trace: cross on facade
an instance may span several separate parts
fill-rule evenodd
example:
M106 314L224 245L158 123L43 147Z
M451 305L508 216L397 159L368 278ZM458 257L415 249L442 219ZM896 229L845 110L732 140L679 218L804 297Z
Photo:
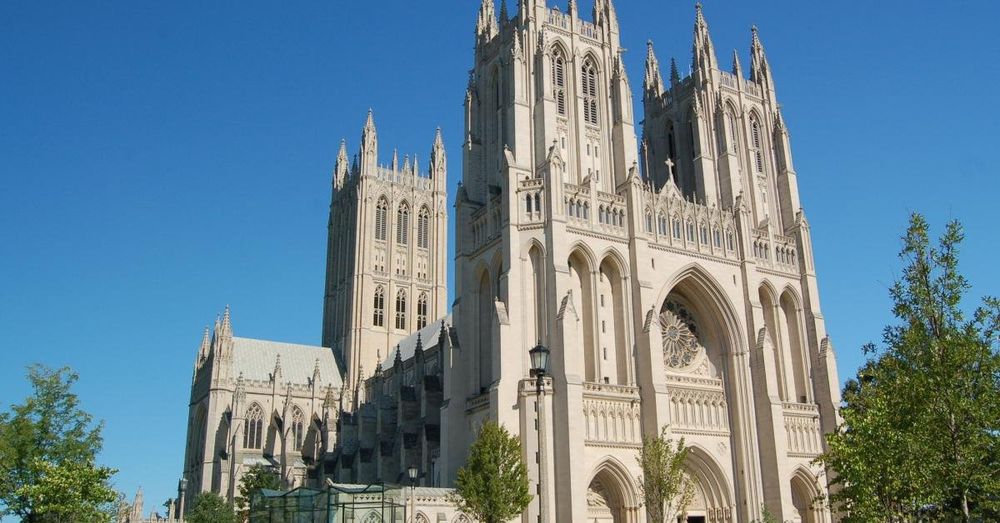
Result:
M664 162L668 169L668 175L670 180L673 181L674 177L674 174L673 169L675 165L675 164L672 159L668 158L668 160Z

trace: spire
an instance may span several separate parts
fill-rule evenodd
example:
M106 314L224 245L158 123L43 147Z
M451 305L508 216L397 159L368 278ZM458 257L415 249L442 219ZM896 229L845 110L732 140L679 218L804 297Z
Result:
M702 5L700 2L696 4L696 18L694 28L694 39L692 69L696 71L701 71L706 72L717 68L717 62L712 41L709 32L708 24L703 13Z
M282 376L281 357L279 353L276 357L275 365L273 371L271 375L271 382L277 382Z
M738 50L734 49L733 53L732 70L732 74L738 78L742 78L742 70Z
M335 166L334 184L335 188L340 189L344 187L350 166L347 151L346 140L341 139L340 146Z
M411 174L415 176L419 175L419 162L417 154L414 154L413 159L412 170Z
M617 32L618 28L618 21L616 11L612 0L595 0L594 5L593 16L594 24L598 26L604 27L611 31Z
M374 174L378 166L378 146L377 133L374 121L373 110L369 109L365 125L362 133L361 142L360 161L362 174Z
M483 42L491 40L498 32L497 27L494 0L482 0L477 22L476 32L479 41Z
M447 170L447 161L445 148L440 127L438 127L436 131L431 153L430 158L430 178L444 180Z
M671 66L670 79L672 87L679 84L681 79L676 60L675 58L671 58Z
M393 153L391 168L393 172L398 172L399 166L399 161L398 150L394 148Z
M644 88L646 92L647 97L652 96L658 96L665 90L657 58L656 59L652 40L647 40L647 54L645 68Z
M408 174L411 170L411 166L410 161L408 153L407 155L404 155L403 172Z
M320 365L320 361L316 357L313 371L312 382L314 387L320 380L321 376Z
M199 362L207 359L210 349L210 345L209 328L207 325L204 330L203 337L199 349Z
M226 337L232 337L232 328L230 311L230 307L227 303L224 313L222 323L222 335Z
M507 6L507 0L501 0L500 13L500 21L501 25L508 23L509 19L508 11Z
M402 358L401 351L401 347L397 344L396 351L396 352L394 360L394 366L397 367L401 367L403 361Z
M770 85L770 77L769 66L764 48L759 36L758 28L755 24L751 29L752 36L751 51L751 69L750 80L759 84L766 84Z
M417 340L415 350L415 355L421 355L423 352L423 347L422 336L420 332L418 332L417 335Z

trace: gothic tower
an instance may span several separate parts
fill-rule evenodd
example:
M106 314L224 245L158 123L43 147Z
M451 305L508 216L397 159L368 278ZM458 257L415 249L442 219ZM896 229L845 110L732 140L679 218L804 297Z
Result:
M690 516L705 521L748 521L760 518L765 505L782 520L830 521L809 502L825 490L823 472L809 465L824 445L821 434L835 427L838 384L832 350L820 309L809 227L800 203L787 132L777 101L771 69L756 29L752 31L750 76L745 79L737 57L732 73L721 70L701 5L696 9L691 76L681 77L674 61L666 83L650 42L644 79L642 146L637 142L630 84L622 63L619 24L613 0L595 0L590 21L582 19L575 0L569 0L565 11L547 6L545 0L519 0L515 17L483 0L477 20L474 63L466 93L463 178L457 198L455 327L457 343L445 356L441 472L452 480L480 423L493 419L520 435L532 479L541 483L528 515L548 521L639 521L642 512L634 457L643 437L663 430L693 446L687 470L699 485ZM527 350L540 342L553 352L543 398L536 397Z
M434 136L427 173L421 172L417 156L405 157L401 166L396 151L389 166L379 164L377 133L373 116L370 110L361 137L360 151L349 165L346 142L342 142L335 166L330 211L322 344L333 349L340 362L347 388L356 388L359 381L370 377L377 365L401 339L445 315L447 295L447 160L440 130Z

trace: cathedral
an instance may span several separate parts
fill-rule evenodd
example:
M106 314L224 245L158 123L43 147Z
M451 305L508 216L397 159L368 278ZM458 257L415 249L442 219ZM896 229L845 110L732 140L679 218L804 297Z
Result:
M237 338L228 307L199 348L192 383L187 448L179 500L210 490L233 499L241 475L255 464L274 468L289 488L335 484L407 484L407 470L415 466L428 499L451 487L481 424L496 421L520 438L534 497L520 522L646 522L637 457L643 437L665 433L691 446L685 469L697 487L683 520L694 523L759 521L766 509L780 521L831 522L835 517L816 499L827 494L827 473L813 464L838 422L839 384L832 346L820 307L809 222L801 205L788 130L782 117L771 67L756 27L751 30L750 58L745 69L737 52L725 70L720 64L701 5L696 6L690 75L682 76L674 59L663 70L649 41L641 91L642 120L636 123L632 84L623 64L619 22L613 0L595 0L589 18L570 0L564 11L541 0L520 0L513 14L503 1L482 0L475 30L475 52L465 93L461 180L455 200L448 201L448 162L440 131L434 136L425 169L414 155L381 163L375 117L369 112L353 159L343 141L333 171L321 348ZM528 351L541 344L551 352L550 363L538 388ZM414 521L471 521L444 502L436 513L418 513ZM454 301L448 305L447 256L454 255ZM455 250L447 248L448 206L455 212Z

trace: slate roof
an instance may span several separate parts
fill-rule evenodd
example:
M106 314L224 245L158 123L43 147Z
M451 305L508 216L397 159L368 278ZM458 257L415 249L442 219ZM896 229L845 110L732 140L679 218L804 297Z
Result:
M414 355L417 341L417 335L420 335L424 351L426 351L437 346L440 338L441 323L442 319L445 323L446 328L450 329L452 322L452 314L428 324L425 328L401 340L399 344L399 350L404 361L408 360ZM382 362L382 367L386 369L391 368L394 364L397 350L394 346L389 352L388 357Z
M234 375L242 374L246 380L269 381L279 355L280 357L282 372L282 381L290 381L295 384L306 384L313 376L314 369L318 360L320 372L319 387L323 389L331 385L335 388L342 388L340 371L331 349L327 348L235 337L233 337L233 353Z

